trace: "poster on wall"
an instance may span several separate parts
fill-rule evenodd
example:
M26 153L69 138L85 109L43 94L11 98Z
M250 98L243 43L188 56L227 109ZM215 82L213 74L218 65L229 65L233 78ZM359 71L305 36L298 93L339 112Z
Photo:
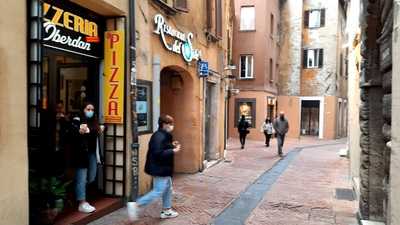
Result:
M105 76L104 85L104 117L105 123L122 124L124 119L123 117L124 113L124 66L125 36L123 31L109 31L105 33L105 43L104 50L105 48L104 61L104 72Z
M149 85L139 83L137 89L137 99L136 106L137 114L138 126L138 130L141 132L147 132L152 130L151 127L151 115L150 102L150 98L151 86Z
M253 110L255 110L253 104L253 102L240 102L238 105L238 118L240 119L242 115L244 115L247 122L252 126L254 125Z

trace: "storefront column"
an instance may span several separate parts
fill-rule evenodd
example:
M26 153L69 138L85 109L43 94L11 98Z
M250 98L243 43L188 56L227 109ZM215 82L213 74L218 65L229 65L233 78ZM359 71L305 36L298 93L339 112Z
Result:
M153 121L153 131L156 131L158 128L158 119L160 115L160 70L161 72L160 63L160 57L156 54L153 58L153 64L152 62L153 70L153 83L152 88L153 86L152 93L152 103L153 117L152 115Z

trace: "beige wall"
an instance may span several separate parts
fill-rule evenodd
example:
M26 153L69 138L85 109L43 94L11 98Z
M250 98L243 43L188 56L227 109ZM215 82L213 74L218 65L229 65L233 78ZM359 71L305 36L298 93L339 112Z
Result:
M226 62L227 52L227 25L230 17L229 12L230 1L224 1L223 18L222 40L218 42L208 42L205 34L206 22L206 8L205 1L187 1L189 13L178 13L174 15L167 15L154 1L138 0L136 6L137 53L137 79L153 82L153 86L160 81L155 79L152 74L157 73L153 64L154 58L160 58L160 78L166 80L167 84L161 83L161 96L153 96L153 99L161 110L161 113L169 113L176 118L174 136L183 146L183 150L175 156L175 168L176 172L194 173L200 171L203 166L204 120L203 116L204 110L203 80L198 77L197 68L195 61L189 64L184 61L181 55L168 51L161 42L160 37L153 32L155 28L154 17L157 13L163 15L168 25L185 33L191 32L194 34L193 47L202 51L202 59L209 62L209 68L220 73L212 79L216 84L218 94L217 105L212 106L218 109L215 117L221 127L215 127L217 136L216 149L220 156L223 156L224 144L224 131L223 127L224 119L224 84L220 78L224 75L223 66ZM139 177L141 194L146 192L151 185L151 178L143 172L150 134L140 135L140 172ZM172 91L170 82L176 82L170 80L172 71L178 73L182 79L182 87ZM171 39L167 36L167 42L172 43ZM224 56L224 61L220 60L220 55Z
M324 127L324 139L335 139L336 137L336 132L337 116L337 112L338 98L334 96L326 96L325 99L325 108Z
M0 176L2 180L0 187L0 224L9 225L7 224L24 225L28 224L28 185L27 132L27 100L26 96L27 58L26 40L27 36L26 23L26 1L22 1L4 0L1 4L8 7L0 15L0 29L4 32L0 32L0 121Z
M389 196L390 206L391 215L388 216L388 221L389 219L391 225L395 225L400 224L400 173L399 175L400 167L400 117L394 116L392 118L392 143L390 169L390 192ZM397 63L395 63L400 61L400 41L398 35L400 31L399 29L400 23L400 1L396 0L394 3L394 20L393 43L393 72L394 76L392 78L392 115L400 114L400 78L398 75L400 72L400 65Z

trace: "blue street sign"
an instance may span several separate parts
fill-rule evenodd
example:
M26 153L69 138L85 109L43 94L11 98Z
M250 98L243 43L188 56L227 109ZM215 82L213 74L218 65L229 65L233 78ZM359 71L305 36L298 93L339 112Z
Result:
M209 74L208 62L206 61L198 61L198 72L200 77L207 77Z

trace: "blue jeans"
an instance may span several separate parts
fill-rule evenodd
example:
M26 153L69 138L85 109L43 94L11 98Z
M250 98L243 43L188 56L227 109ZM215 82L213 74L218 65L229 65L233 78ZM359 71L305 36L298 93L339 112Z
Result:
M96 154L95 152L93 153L89 153L88 157L89 161L88 164L88 168L77 168L76 172L75 181L75 190L76 198L79 202L80 201L86 200L86 185L93 182L95 180L96 176L97 168L97 163Z
M164 209L168 209L171 208L172 204L172 178L170 177L153 177L153 189L148 193L141 197L137 200L137 204L140 206L144 206L149 204L155 200L161 197L162 197L162 201L163 207Z

